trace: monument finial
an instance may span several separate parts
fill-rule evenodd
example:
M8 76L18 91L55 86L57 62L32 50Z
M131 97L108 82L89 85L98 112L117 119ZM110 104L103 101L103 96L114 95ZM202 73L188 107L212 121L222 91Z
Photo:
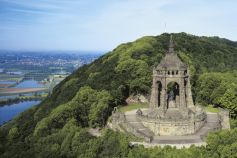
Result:
M168 53L174 53L174 45L172 33L170 37L169 46Z

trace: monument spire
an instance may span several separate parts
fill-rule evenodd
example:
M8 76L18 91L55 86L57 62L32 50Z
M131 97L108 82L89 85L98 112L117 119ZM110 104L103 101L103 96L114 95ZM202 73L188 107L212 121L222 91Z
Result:
M172 35L172 33L170 37L169 46L168 53L174 53L174 44Z

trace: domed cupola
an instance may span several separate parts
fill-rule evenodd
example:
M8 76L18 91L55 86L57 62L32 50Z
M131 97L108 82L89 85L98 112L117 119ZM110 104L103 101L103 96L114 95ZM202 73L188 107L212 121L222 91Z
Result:
M169 45L168 51L167 51L165 56L161 61L159 65L157 67L158 70L185 70L189 67L184 63L183 63L177 55L177 54L174 49L174 42L172 38L172 36L171 34Z

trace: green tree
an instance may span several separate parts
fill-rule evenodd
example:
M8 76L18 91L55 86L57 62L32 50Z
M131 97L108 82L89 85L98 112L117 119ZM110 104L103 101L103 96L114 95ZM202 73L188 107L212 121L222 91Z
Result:
M12 141L19 136L18 128L16 127L14 127L10 129L8 135L9 142L10 141Z
M235 118L237 115L237 86L236 84L232 84L232 88L228 89L225 93L220 99L220 101L219 101L222 106L228 109L230 109L231 116L232 114Z

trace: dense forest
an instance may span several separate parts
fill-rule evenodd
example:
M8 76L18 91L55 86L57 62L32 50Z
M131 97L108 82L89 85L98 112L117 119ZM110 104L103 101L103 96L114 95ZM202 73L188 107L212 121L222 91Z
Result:
M84 158L89 157L197 157L237 157L237 127L237 43L229 40L216 37L200 37L183 33L173 34L175 45L175 49L181 59L188 64L191 72L191 81L194 100L196 104L217 106L229 109L231 114L231 130L225 130L209 134L207 138L207 147L192 147L188 149L176 149L171 147L147 149L141 146L135 147L131 147L128 142L135 137L112 131L108 129L103 129L102 137L94 137L87 132L87 129L97 127L104 128L114 106L125 106L125 100L129 95L136 94L142 94L149 96L152 79L152 68L159 63L167 50L170 34L165 33L158 36L149 36L143 37L133 42L122 44L93 62L80 68L54 88L53 93L44 100L41 104L30 109L22 113L14 119L0 127L0 157L43 157L80 157Z

